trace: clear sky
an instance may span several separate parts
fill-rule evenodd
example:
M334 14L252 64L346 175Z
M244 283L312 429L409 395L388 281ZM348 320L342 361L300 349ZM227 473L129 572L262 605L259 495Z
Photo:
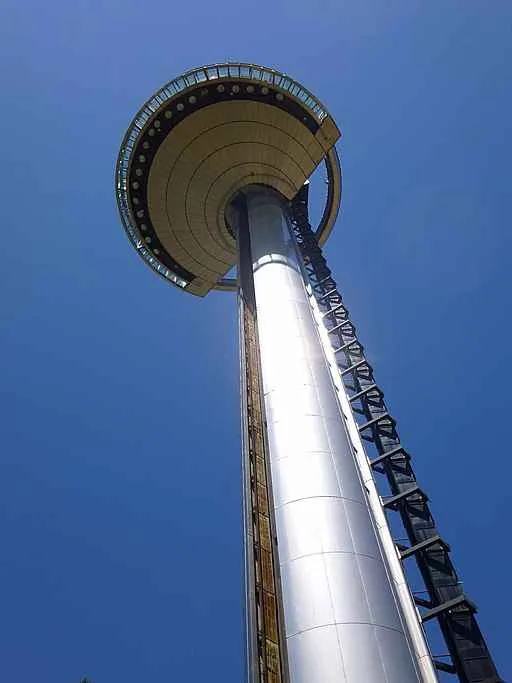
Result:
M240 459L235 298L219 293L198 301L167 285L142 264L123 233L115 206L113 180L117 148L134 112L157 87L189 67L228 59L262 63L288 72L322 98L343 131L344 198L342 215L326 251L408 449L468 593L479 606L479 619L504 679L512 676L510 656L511 570L510 525L512 460L510 449L511 227L510 210L512 6L509 0L354 0L218 2L3 0L0 21L3 262L0 275L1 298L0 613L0 681L7 683L74 683L87 674L94 683L242 682Z

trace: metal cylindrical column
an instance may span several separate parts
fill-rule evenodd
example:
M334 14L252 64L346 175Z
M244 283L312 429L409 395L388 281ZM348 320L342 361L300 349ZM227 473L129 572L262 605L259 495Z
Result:
M285 630L291 683L417 683L420 679L402 615L392 588L377 536L366 494L356 463L298 265L295 261L281 201L277 195L262 189L247 193L248 216L254 275L254 282L276 527L284 609Z

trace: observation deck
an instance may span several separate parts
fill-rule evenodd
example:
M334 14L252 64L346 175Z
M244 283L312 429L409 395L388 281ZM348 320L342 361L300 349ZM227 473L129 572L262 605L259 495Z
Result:
M123 140L116 168L117 201L123 224L134 247L150 267L169 282L195 295L204 296L212 289L234 289L235 282L225 276L237 261L236 241L226 221L225 211L235 194L249 185L260 184L272 187L290 201L319 164L324 162L327 170L328 188L326 204L317 232L320 243L324 243L334 224L341 199L341 172L335 144L341 134L324 106L305 88L289 77L274 70L255 65L228 63L194 69L166 84L138 111Z

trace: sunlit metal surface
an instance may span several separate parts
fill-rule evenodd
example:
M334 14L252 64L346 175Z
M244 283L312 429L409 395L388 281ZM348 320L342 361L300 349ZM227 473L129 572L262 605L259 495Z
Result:
M405 620L420 671L422 683L437 683L438 679L416 606L407 583L401 562L386 519L379 495L352 410L341 379L332 347L319 308L309 283L306 288L315 321L324 350L332 380L337 393L357 464L368 495L367 499L372 512L381 547L385 555L389 574Z
M274 500L291 683L380 683L384 681L410 683L421 681L405 622L395 596L380 547L372 514L339 406L301 275L283 238L283 214L278 198L260 192L248 197L250 230L255 266L254 277Z

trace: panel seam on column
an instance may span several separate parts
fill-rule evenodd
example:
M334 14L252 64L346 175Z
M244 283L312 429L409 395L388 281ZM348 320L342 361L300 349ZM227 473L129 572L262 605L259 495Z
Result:
M287 639L315 630L325 628L333 627L340 625L340 626L349 625L357 625L370 626L375 628L379 628L398 633L404 635L402 630L387 626L370 622L354 621L335 621L329 623L300 630L293 633L286 635ZM393 683L398 683L396 682L390 682Z
M368 610L373 621L373 614L364 578L357 555L355 555L355 560ZM384 665L382 655L375 632L373 632L373 635L378 652L381 667L386 679L386 683L390 683ZM348 529L354 548L356 547L351 524L349 520L348 525ZM340 411L342 415L343 424L348 437L349 437L342 411L340 405ZM362 486L365 486L358 470L357 472L358 478ZM348 519L349 519L346 508L345 509L345 513ZM354 458L354 464L357 466ZM372 627L376 625L373 623ZM375 534L375 529L373 529L373 530Z
M303 497L291 500L274 506L276 510L297 502L308 500L323 500L327 499L331 500L348 501L364 506L364 502L354 499L346 497L336 496L319 495L317 496L311 496Z
M336 610L331 588L331 583L326 561L326 552L322 551L322 556L326 573L327 585L329 596L331 603L332 612L336 623ZM345 679L348 683L348 681L346 673L345 662L343 655L343 650L338 631L337 625L335 625L335 629L336 639L338 646L338 650ZM335 472L337 481L341 491L340 484L338 480L337 472ZM321 546L323 542L320 540Z
M381 562L380 557L354 551L333 550L331 551L327 550L323 550L323 551L308 553L297 556L297 557L286 560L280 562L281 565L288 564L301 559L309 557L313 557L319 555L333 555L337 554L346 555L356 555L370 559L374 560L377 562Z

